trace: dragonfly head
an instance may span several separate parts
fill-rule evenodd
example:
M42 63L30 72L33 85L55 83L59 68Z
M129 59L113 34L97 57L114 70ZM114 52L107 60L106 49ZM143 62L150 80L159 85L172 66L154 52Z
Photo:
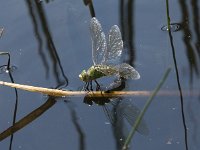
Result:
M80 81L81 80L85 82L88 82L89 78L88 80L88 75L86 71L87 70L83 70L81 73L82 74L79 74Z

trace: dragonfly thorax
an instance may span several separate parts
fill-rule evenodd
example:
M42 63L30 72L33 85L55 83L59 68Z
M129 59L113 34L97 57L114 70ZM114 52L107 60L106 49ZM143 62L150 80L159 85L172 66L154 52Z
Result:
M87 70L83 70L79 76L80 79L85 82L89 82L93 80L95 80L104 76L107 76L105 74L99 71L98 70L98 66L92 66L86 71Z

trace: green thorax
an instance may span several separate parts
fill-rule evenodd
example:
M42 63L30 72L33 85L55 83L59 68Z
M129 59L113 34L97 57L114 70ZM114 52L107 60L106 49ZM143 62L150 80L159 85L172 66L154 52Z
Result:
M99 65L95 65L97 66L92 66L88 69L87 73L90 79L90 80L94 80L100 78L107 75L105 75L105 74L99 71L97 71L101 69L98 67L102 67Z
M96 65L92 66L86 71L87 70L83 70L79 76L79 77L82 81L89 82L93 80L95 80L104 76L110 76L115 75L119 73L117 68L113 66L105 65Z

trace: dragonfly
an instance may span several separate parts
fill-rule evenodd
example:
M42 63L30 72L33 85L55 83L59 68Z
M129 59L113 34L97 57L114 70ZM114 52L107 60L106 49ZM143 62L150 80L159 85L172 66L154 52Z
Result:
M126 63L123 63L119 64L120 59L122 55L123 47L123 42L120 29L117 25L113 25L109 31L107 36L106 38L104 31L103 33L102 27L100 23L97 19L96 17L93 17L90 22L90 29L92 44L92 57L93 65L87 70L88 71L84 70L79 75L80 80L84 81L86 83L85 86L86 89L89 89L89 85L90 85L90 89L92 89L92 81L96 81L95 82L97 86L97 90L100 89L100 86L96 80L96 79L108 76L115 76L119 78L130 79L138 79L140 78L140 74L130 65Z

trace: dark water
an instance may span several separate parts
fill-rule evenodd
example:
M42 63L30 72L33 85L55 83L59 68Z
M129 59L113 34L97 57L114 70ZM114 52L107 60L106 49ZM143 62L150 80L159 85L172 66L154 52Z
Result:
M166 82L161 90L165 93L164 96L157 96L145 114L144 119L148 127L149 135L142 135L136 132L129 149L162 149L181 150L186 149L187 145L189 150L198 150L200 147L200 121L199 117L200 97L199 87L200 61L200 10L199 12L200 2L196 0L187 1L182 0L169 2L169 11L172 24L180 25L180 28L172 27L177 32L171 32L170 36L167 31L160 30L162 27L167 25L166 8L166 1L120 1L110 0L108 1L94 1L93 5L95 14L100 21L106 33L112 25L117 24L121 29L124 41L125 49L123 56L123 61L132 65L137 69L141 76L141 80L128 80L126 81L124 90L143 90L151 91L156 87L164 72L168 66L172 66L172 70ZM22 1L14 0L10 1L2 0L0 6L0 27L4 29L0 41L0 50L10 52L11 56L11 65L18 67L10 74L4 73L0 74L0 80L38 86L53 88L67 88L73 90L80 90L84 84L79 80L78 76L83 69L86 69L92 65L91 46L89 27L89 22L93 14L91 5L85 6L83 1L65 0L37 1L32 0ZM4 150L9 149L42 150L87 149L120 149L120 139L117 133L124 127L116 127L111 124L100 106L96 105L89 106L83 103L84 97L69 98L65 98L66 102L62 100L56 102L43 95L0 86L0 131L3 132L12 125L16 101L17 99L17 105L16 122L24 117L33 111L37 112L32 114L37 118L14 134L12 138L9 136L0 142L0 149ZM141 95L122 99L130 101L137 108L141 109L148 97ZM1 56L0 65L5 65L7 62L7 56ZM103 78L100 82L106 84ZM128 124L126 130L131 130Z

